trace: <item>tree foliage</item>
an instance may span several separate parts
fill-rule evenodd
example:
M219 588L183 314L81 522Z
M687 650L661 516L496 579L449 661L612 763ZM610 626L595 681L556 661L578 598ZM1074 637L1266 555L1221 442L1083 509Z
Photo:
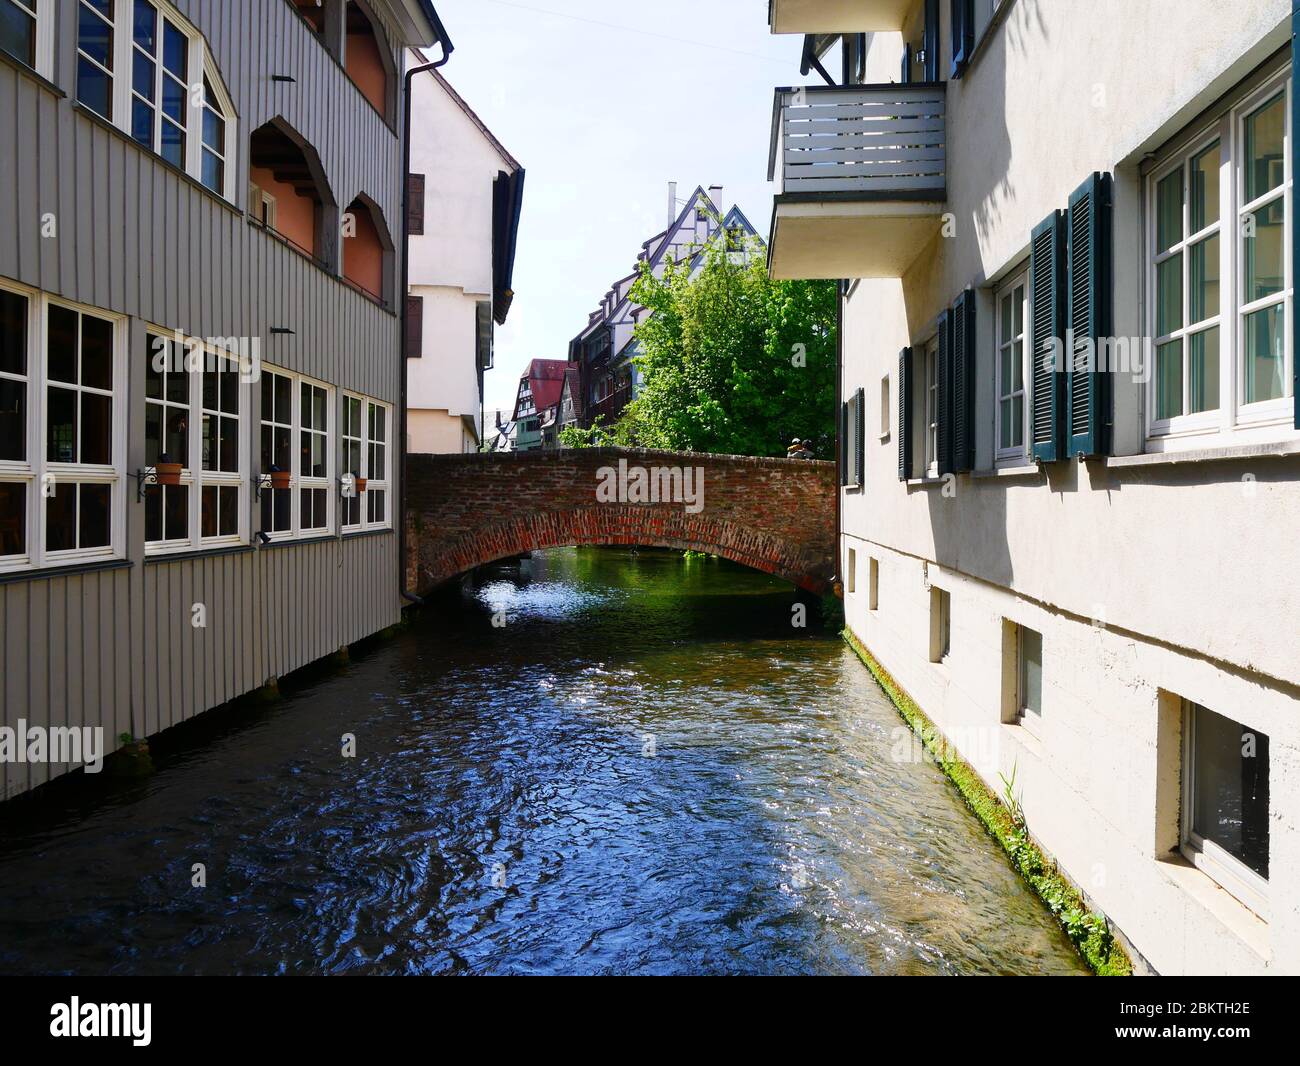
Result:
M659 279L644 265L631 297L653 312L635 327L641 353L636 359L643 379L640 392L623 417L629 424L615 443L634 443L644 447L781 457L792 438L811 439L818 458L832 458L835 435L836 284L831 281L775 281L768 276L761 247L756 241L746 261L719 240L704 250L702 262L693 277L690 262L670 263Z

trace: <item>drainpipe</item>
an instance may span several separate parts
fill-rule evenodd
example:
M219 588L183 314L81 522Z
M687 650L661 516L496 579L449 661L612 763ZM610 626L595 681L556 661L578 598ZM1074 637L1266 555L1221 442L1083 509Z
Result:
M409 195L412 113L412 86L415 76L444 66L450 59L454 46L443 28L438 25L439 41L444 53L439 60L414 67L406 72L404 82L403 150L401 176L402 195L401 200L402 263L399 295L401 328L400 349L399 432L401 471L396 507L399 518L399 588L404 599L417 603L422 602L406 588L406 506L408 435L408 408L409 268Z
M843 431L842 388L844 337L843 326L843 311L847 282L841 280L837 282L836 334L835 411L835 447L836 463L834 560L835 570L834 580L843 583L843 577L840 573L842 553L841 541L842 533L842 500L844 476Z

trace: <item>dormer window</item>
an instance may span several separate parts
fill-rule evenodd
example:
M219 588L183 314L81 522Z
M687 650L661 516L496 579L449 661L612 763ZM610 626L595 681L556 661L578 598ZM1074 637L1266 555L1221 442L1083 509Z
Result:
M78 23L76 95L78 103L118 126L143 146L225 198L233 199L231 168L226 165L227 145L231 142L234 111L202 36L170 5L160 0L78 0Z

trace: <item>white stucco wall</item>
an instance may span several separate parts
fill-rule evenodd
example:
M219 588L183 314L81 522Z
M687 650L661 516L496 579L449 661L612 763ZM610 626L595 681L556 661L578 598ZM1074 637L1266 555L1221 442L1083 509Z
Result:
M477 302L493 298L493 184L499 173L515 169L451 95L429 74L414 79L411 157L411 173L426 175L425 235L411 237L409 292L424 298L423 358L408 360L408 407L413 411L441 411L478 417L481 400L477 372Z
M937 316L967 285L986 286L1025 261L1032 229L1094 170L1115 172L1115 333L1144 335L1139 165L1153 151L1290 41L1288 0L1015 2L982 46L963 79L948 84L949 201L956 233L935 239L902 280L859 282L844 307L844 394L863 387L867 404L866 489L843 495L845 541L859 559L855 592L846 593L847 623L941 727L993 757L967 752L995 789L1015 765L1032 831L1161 973L1300 972L1300 537L1300 455L1174 465L1072 460L1013 477L959 477L949 495L940 483L903 485L897 478L898 351L932 336ZM1178 745L1155 740L1177 697L1192 700L1270 735L1270 915L1263 923L1202 873L1169 854L1177 842ZM1045 729L1040 742L1001 720L1001 633L1006 617L1044 633ZM992 466L994 342L991 295L980 291L977 468ZM947 664L930 663L927 573L952 595L952 654ZM1120 453L1146 450L1140 385L1117 385L1115 439ZM897 81L901 35L880 33L872 40L867 81ZM880 610L866 609L867 557L880 559ZM889 434L881 439L880 381L889 376ZM1277 424L1263 434L1276 443L1300 439L1290 425ZM944 5L942 72L947 78L950 35Z

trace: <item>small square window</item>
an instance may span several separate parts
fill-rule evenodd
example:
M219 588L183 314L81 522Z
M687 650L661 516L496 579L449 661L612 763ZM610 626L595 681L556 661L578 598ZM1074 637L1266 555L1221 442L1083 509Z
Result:
M868 608L873 611L878 610L879 600L879 563L877 559L870 557L869 563Z
M934 586L931 590L931 616L930 661L936 663L943 662L949 656L951 641L951 598L949 592Z
M847 549L847 561L845 579L845 591L851 594L856 591L856 550L851 547Z
M1043 686L1042 675L1043 639L1040 633L1022 625L1011 625L1009 634L1015 657L1011 680L1013 687L1014 699L1010 701L1012 713L1010 720L1025 726L1036 733L1041 724L1043 709Z

